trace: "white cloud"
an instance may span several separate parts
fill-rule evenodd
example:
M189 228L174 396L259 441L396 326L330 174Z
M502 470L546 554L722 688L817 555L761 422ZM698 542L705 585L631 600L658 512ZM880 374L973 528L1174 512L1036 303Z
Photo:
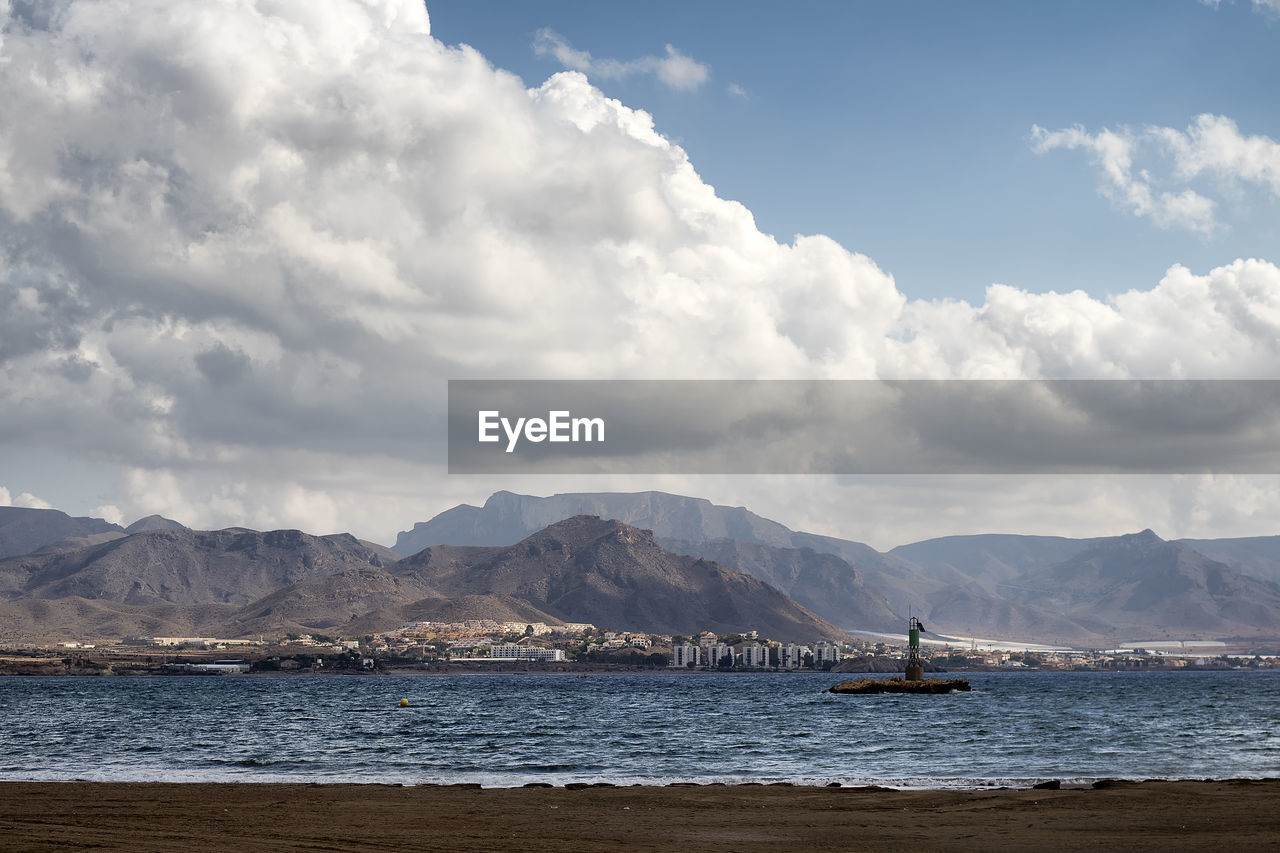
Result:
M1031 136L1033 148L1041 154L1058 148L1087 150L1100 172L1100 192L1119 206L1140 217L1146 217L1162 228L1181 227L1207 234L1218 228L1217 202L1187 187L1180 190L1159 190L1148 169L1135 169L1134 162L1144 146L1161 148L1172 159L1173 173L1166 181L1184 184L1198 178L1209 178L1217 187L1230 189L1240 184L1252 184L1280 198L1280 143L1262 135L1242 136L1236 123L1227 117L1202 114L1184 131L1166 127L1149 127L1140 133L1104 129L1092 135L1080 126L1054 131L1034 125Z
M734 97L746 100L750 98L749 94L743 87L736 83L731 83L727 88L727 92Z
M1259 377L1280 375L1280 268L1265 260L1240 260L1197 272L1174 265L1160 282L1106 299L992 285L983 304L908 301L876 262L817 234L782 243L760 232L746 207L720 198L646 114L606 97L578 71L560 73L530 90L468 47L451 48L430 37L426 13L413 1L335 0L320 5L259 2L175 4L162 0L64 0L46 14L14 7L0 66L0 454L50 447L66 457L112 461L124 474L106 501L130 519L157 512L197 526L344 528L380 540L457 500L509 485L493 478L445 479L441 466L445 379L476 377ZM1117 174L1116 197L1174 221L1203 221L1154 190L1144 200L1126 143L1079 134L1077 140ZM565 64L599 62L564 45ZM668 82L698 76L677 62Z
M1217 225L1215 218L1215 202L1189 189L1178 193L1153 190L1149 175L1145 170L1134 173L1133 159L1136 140L1130 133L1103 130L1091 135L1080 126L1051 132L1037 125L1032 128L1033 147L1041 153L1060 148L1086 150L1100 170L1100 191L1113 202L1137 216L1149 218L1162 228L1183 227L1203 233L1211 233Z
M600 79L619 79L638 74L651 74L671 89L679 91L696 91L710 78L710 67L683 54L671 44L666 45L664 56L648 56L628 61L594 58L589 52L573 48L564 37L549 28L542 28L536 34L532 47L539 56L551 56L567 69L579 71Z
M106 504L93 508L89 513L91 517L101 518L113 524L119 525L124 523L124 515L118 507L110 504Z
M1185 132L1170 128L1152 128L1148 132L1162 142L1173 155L1178 176L1185 180L1207 174L1221 181L1258 184L1280 198L1280 143L1261 135L1243 136L1234 121L1226 117L1204 114L1197 117Z
M37 497L30 492L24 492L13 499L13 506L22 506L32 508L32 510L51 510L55 507L49 502Z
M23 492L14 497L8 489L0 486L0 506L8 506L41 509L49 509L53 508L50 503L28 492Z

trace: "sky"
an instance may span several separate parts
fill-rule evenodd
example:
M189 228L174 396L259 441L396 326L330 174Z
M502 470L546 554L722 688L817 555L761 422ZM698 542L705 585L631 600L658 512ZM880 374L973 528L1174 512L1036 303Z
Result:
M763 231L788 242L797 234L827 234L849 249L870 255L913 298L958 298L980 303L986 287L995 281L1033 292L1084 290L1095 297L1153 284L1174 260L1197 270L1219 265L1224 258L1265 256L1280 240L1280 213L1275 190L1251 181L1215 182L1212 174L1184 181L1148 127L1185 131L1202 114L1227 116L1246 134L1280 139L1280 112L1273 107L1280 76L1280 15L1268 4L1173 2L800 3L784 13L771 3L432 3L432 31L445 42L471 44L497 65L534 86L562 67L553 54L529 49L547 29L575 50L625 62L664 55L668 44L706 69L706 79L691 88L674 87L644 73L591 77L607 94L653 115L660 131L687 151L700 175L721 197L744 202ZM1130 131L1137 139L1133 170L1147 168L1160 191L1194 189L1219 203L1211 229L1162 226L1124 204L1098 203L1098 176L1086 151L1040 151L1028 141L1036 126L1054 131L1080 125L1090 134Z
M1280 378L1280 4L1274 0L1034 3L655 3L234 0L178 3L155 0L0 1L0 505L47 506L126 522L156 511L191 525L347 531L381 543L457 502L478 503L497 488L528 493L662 489L747 507L794 527L889 546L931 536L994 531L1100 536L1151 527L1166 537L1280 534L1280 479L1259 475L943 477L448 476L444 466L444 383L463 378Z

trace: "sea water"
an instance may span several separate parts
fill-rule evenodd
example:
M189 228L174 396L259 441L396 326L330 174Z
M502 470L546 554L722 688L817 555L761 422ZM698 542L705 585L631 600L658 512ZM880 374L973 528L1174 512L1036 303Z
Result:
M10 780L281 781L479 784L493 786L580 781L629 784L777 782L915 787L1025 786L1044 780L1251 778L1280 776L1280 672L970 673L973 692L942 695L835 695L825 690L848 676L818 673L762 674L681 673L420 675L416 676L0 677L0 778Z

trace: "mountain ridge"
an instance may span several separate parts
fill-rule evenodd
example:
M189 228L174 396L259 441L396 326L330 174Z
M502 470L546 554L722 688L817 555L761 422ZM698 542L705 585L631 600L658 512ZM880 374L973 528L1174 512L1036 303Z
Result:
M765 635L797 640L842 637L844 632L794 602L777 589L756 578L713 561L671 553L660 546L652 531L595 516L578 515L549 526L511 546L433 546L402 560L399 567L417 569L425 581L445 594L501 594L521 598L539 609L565 621L588 621L624 630L645 630L661 633L679 633L704 628L720 632L758 630Z
M448 535L473 541L513 536L525 525L566 510L589 506L614 511L625 523L651 523L660 544L678 553L714 558L778 586L790 596L849 629L880 630L876 623L892 623L870 599L882 601L897 620L909 608L926 617L932 627L959 636L1028 639L1047 635L1068 642L1100 644L1125 628L1199 636L1243 633L1252 636L1270 631L1280 606L1265 578L1256 578L1201 554L1194 560L1174 548L1143 568L1154 576L1178 576L1185 600L1160 600L1159 611L1165 624L1109 606L1103 585L1067 584L1071 561L1090 549L1105 548L1118 537L1071 538L1012 534L983 534L942 537L899 546L883 554L863 543L796 531L739 507L720 506L703 499L660 493L568 493L542 498L496 491L481 507L457 506L399 536L396 547L402 548ZM1274 565L1280 573L1280 537L1245 540L1211 540L1216 547L1258 565ZM824 555L841 559L849 568L844 573L818 570ZM1074 603L1058 605L1049 588L1056 583L1071 591ZM840 614L856 614L868 624L842 623ZM798 568L805 553L814 568L808 576ZM1063 565L1056 580L1043 574ZM1131 536L1158 537L1148 530ZM1207 569L1195 560L1219 564ZM730 531L742 539L718 535ZM1154 580L1143 589L1160 587Z
M124 533L124 528L99 518L85 517L73 517L59 510L0 506L0 559L27 554L46 546L67 539L111 532Z

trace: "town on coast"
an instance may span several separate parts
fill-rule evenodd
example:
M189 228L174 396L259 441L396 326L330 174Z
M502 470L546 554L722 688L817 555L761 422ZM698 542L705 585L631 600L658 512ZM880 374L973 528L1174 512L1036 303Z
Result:
M356 637L315 634L290 634L277 638L242 639L170 636L136 637L110 643L71 639L51 644L0 642L0 674L39 675L230 674L251 673L398 673L464 671L542 671L615 670L800 672L815 671L890 673L901 671L908 650L903 636L850 634L845 640L784 641L761 636L758 631L724 634L705 631L674 635L612 630L587 623L549 623L477 619L455 622L417 621L392 631ZM1240 669L1263 670L1280 668L1280 653L1237 650L1224 643L1173 642L1089 650L1062 648L1015 642L935 639L921 647L920 655L926 671L988 671Z

